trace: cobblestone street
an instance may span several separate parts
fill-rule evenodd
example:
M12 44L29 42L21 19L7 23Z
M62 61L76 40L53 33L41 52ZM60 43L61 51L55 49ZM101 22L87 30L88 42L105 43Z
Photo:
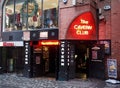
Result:
M3 74L1 75L0 76L0 88L120 88L120 84L115 84L105 83L105 81L96 79L89 79L85 80L81 79L75 79L67 81L57 81L53 78L29 78L21 77L15 74Z

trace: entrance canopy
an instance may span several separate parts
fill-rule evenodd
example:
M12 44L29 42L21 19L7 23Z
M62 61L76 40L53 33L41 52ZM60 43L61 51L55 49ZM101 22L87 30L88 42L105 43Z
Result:
M88 40L92 40L96 39L96 29L95 20L91 12L86 12L82 14L81 14L72 21L70 25L66 34L66 39L73 39Z

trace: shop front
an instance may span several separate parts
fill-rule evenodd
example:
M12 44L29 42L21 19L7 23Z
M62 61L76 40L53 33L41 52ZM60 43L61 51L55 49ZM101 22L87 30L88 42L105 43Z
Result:
M13 41L15 42L11 41L12 42L8 41L10 42L5 41L7 42L0 42L0 50L1 58L0 56L1 60L1 64L0 68L1 66L0 72L3 73L16 73L21 74L24 68L24 50L23 45L24 47L23 41Z
M59 64L59 68L58 79L61 80L67 80L75 78L86 79L90 77L94 78L98 78L103 79L105 78L105 64L104 53L105 47L104 49L104 44L98 43L101 41L97 39L98 34L97 32L95 20L92 12L88 11L81 14L74 18L74 19L70 24L67 30L66 29L66 34L62 36L58 36L61 38L60 43L60 51ZM62 32L58 33L61 34ZM62 38L65 37L64 39Z
M58 54L59 48L58 33L58 29L45 29L47 30L42 31L44 30L31 31L31 32L29 31L25 31L23 34L24 43L24 47L25 57L24 55L25 60L24 65L25 63L24 67L24 70L23 75L26 77L53 77L57 79L58 63L59 56Z
M58 54L59 48L58 33L58 29L42 29L44 30L29 31L19 32L15 32L16 34L12 33L14 32L8 33L10 32L3 33L3 36L4 41L2 42L0 42L0 51L1 55L0 59L1 61L0 72L5 73L9 73L13 72L14 73L19 73L24 75L22 76L29 77L43 77L41 76L48 77L53 77L57 79L58 66L59 52ZM18 38L21 37L21 40ZM17 40L18 41L13 41L13 40ZM4 34L7 34L7 36L5 35ZM9 40L10 38L11 40L11 41Z
M58 52L59 41L58 40L58 0L54 0L50 1L46 0L2 0L1 3L1 13L2 11L1 20L1 42L3 43L0 47L1 51L0 52L5 54L2 55L0 59L2 62L1 63L1 68L3 68L2 66L4 66L5 70L10 70L10 71L11 72L15 72L20 66L20 71L22 72L23 76L28 77L48 76L49 75L55 77L57 77L56 74L58 62L57 60ZM18 41L22 42L23 45L19 46L19 44L16 45L16 42L20 42ZM6 71L4 72L10 72L8 71ZM10 63L10 67L9 65Z
M51 40L44 40L46 41L41 40L43 41L38 41L38 44L34 44L34 41L32 47L33 48L32 52L33 58L32 56L32 61L31 65L32 63L32 68L31 68L33 72L32 71L32 76L35 77L43 77L41 76L47 77L51 77L55 78L57 77L57 73L56 75L58 68L58 44L59 44L58 40L53 40L55 41Z

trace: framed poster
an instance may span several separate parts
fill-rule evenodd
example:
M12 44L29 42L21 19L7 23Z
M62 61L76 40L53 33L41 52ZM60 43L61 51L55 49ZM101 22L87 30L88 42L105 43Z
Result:
M23 34L23 40L25 41L29 41L30 39L30 32L28 31L24 31Z
M115 59L108 59L107 61L108 73L108 77L117 78L117 60Z
M92 53L92 59L98 59L98 55L96 50L93 50Z
M40 64L40 56L36 56L36 64Z
M111 53L111 41L109 40L100 40L100 44L104 44L105 48L105 54L110 55Z

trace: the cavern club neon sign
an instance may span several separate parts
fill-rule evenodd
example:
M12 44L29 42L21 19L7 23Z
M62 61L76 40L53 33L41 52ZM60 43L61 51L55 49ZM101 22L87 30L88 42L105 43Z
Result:
M82 14L75 18L70 25L68 31L67 32L67 36L65 37L70 38L86 39L93 39L91 38L95 37L96 33L95 28L95 23L94 18L91 12L86 12Z
M75 31L76 29L76 34L79 35L88 35L90 30L92 30L93 26L91 25L89 25L89 21L88 20L80 19L80 24L75 24L74 27Z

